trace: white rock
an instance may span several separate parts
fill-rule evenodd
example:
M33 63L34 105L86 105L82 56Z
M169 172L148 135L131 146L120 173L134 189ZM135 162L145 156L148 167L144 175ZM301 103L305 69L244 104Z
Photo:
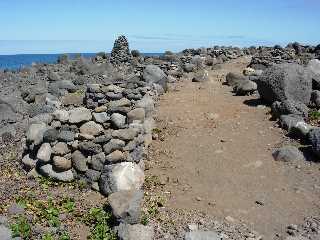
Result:
M47 128L45 123L35 123L30 125L26 134L27 140L31 142L34 142L36 145L41 143L43 140L43 135Z
M53 114L54 119L64 123L65 121L66 123L69 119L69 112L65 110L56 110Z
M38 159L43 162L49 162L51 157L52 151L52 149L49 143L43 143L39 149L37 155L37 159Z
M72 123L78 123L86 121L90 121L92 118L91 112L90 110L83 107L78 107L80 108L76 108L69 111L69 122Z
M144 173L138 165L134 163L130 162L123 162L117 164L109 165L105 166L105 168L101 177L100 187L102 192L107 195L115 192L122 191L138 190L143 186L144 180Z
M88 135L96 136L100 134L104 130L102 126L98 124L93 121L89 121L91 122L84 123L80 128L80 133Z

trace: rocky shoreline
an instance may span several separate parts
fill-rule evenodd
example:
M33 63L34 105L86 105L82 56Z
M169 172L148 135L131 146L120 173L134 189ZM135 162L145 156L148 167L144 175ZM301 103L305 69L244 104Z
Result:
M277 47L243 48L221 47L194 49L187 49L178 54L167 52L161 57L145 57L135 50L130 52L128 41L123 35L116 40L110 57L102 52L91 60L80 58L71 61L65 56L61 56L57 64L40 64L14 72L0 72L0 159L9 147L15 146L22 166L30 178L44 176L56 181L69 182L76 180L85 181L93 189L107 196L112 212L118 223L117 230L119 239L153 239L153 228L140 224L144 179L144 158L152 141L155 124L153 117L156 102L170 85L185 78L190 78L195 82L203 82L208 80L208 69L218 68L221 63L244 56L253 56L251 62L242 75L231 73L227 75L226 82L232 87L237 95L253 94L259 92L261 98L267 103L272 105L272 115L279 120L281 126L289 132L291 136L309 142L315 155L320 156L320 129L308 123L310 110L320 107L320 47L302 46L296 43L289 45L285 48ZM275 150L274 157L280 161L291 161L296 158L304 158L303 154L294 147ZM189 232L184 239L220 239L214 232Z

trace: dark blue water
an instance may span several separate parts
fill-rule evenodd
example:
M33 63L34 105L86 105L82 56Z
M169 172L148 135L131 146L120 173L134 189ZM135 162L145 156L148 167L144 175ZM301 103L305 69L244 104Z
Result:
M27 67L32 65L32 63L56 63L58 58L61 54L20 54L16 55L0 55L0 69L6 69L15 70L23 67ZM96 55L96 53L81 53L81 56L88 58L92 57ZM162 55L159 53L146 53L143 55L148 56L153 56ZM77 54L68 54L70 58L74 58Z

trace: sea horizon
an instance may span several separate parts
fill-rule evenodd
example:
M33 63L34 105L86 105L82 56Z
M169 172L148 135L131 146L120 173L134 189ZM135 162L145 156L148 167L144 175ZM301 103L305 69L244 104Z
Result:
M73 53L51 53L47 54L43 53L35 54L28 53L24 54L3 54L5 55L0 54L0 70L16 70L25 67L29 67L33 64L35 63L46 64L52 64L57 62L59 56L66 54L71 58L73 58L80 54L82 57L89 58L96 56L99 52L89 53L83 52L77 52ZM160 55L163 53L140 53L146 56L155 56ZM110 52L106 52L104 53L110 54Z

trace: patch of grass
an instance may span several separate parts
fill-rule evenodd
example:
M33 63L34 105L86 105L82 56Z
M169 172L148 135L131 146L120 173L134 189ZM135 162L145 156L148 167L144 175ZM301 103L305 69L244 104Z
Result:
M59 238L59 240L71 240L71 239L68 232L64 232L64 234L63 232Z
M150 219L158 219L159 221L163 220L161 219L160 208L163 207L165 205L166 199L164 196L157 195L153 196L150 196L146 195L145 198L145 207L144 207L141 219L141 224L146 225L149 223Z
M158 128L155 128L151 131L156 134L160 134L162 131L162 130Z
M320 112L316 111L311 111L309 114L309 119L312 121L319 120L320 118Z
M147 224L148 226L149 220L148 215L144 213L143 213L141 217L141 221L140 222L141 224L146 226Z
M53 235L51 233L47 233L42 236L42 240L55 240Z
M145 182L144 184L146 189L151 189L153 187L160 186L161 184L160 178L158 176L154 175L152 176L148 176L145 178Z
M62 202L62 206L63 210L64 210L69 213L70 213L74 212L76 205L74 199L68 198L64 199Z
M86 225L91 226L90 229L90 234L88 238L90 240L101 240L99 239L108 240L116 240L117 238L116 234L114 232L111 228L112 222L113 222L112 217L112 213L111 215L108 211L107 213L103 208L91 208L88 213L88 214L83 217L83 220Z
M16 220L15 223L11 224L10 227L12 232L12 236L15 237L20 237L24 239L30 239L32 231L31 232L31 227L27 219L23 216L19 216Z
M46 219L51 227L59 227L61 223L60 224L59 216L60 212L57 206L53 201L51 198L46 202L38 202L38 206L40 211L40 217L41 215L42 219Z

